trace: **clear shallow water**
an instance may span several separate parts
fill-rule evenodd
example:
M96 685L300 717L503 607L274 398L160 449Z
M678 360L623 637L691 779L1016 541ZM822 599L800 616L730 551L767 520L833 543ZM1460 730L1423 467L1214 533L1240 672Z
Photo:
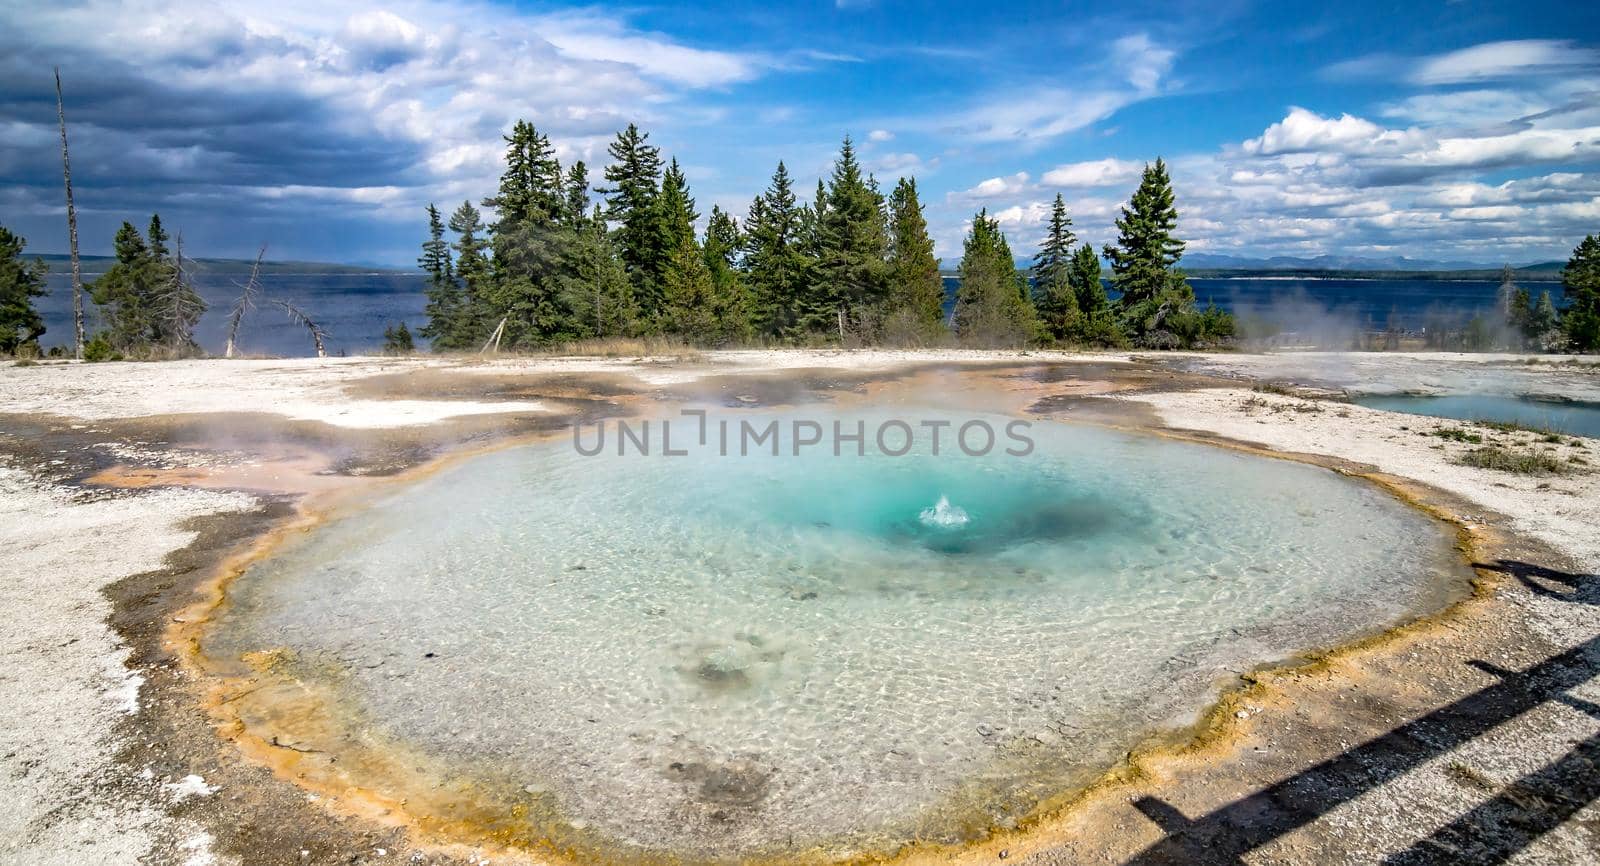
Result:
M724 860L827 844L834 852L892 845L913 838L953 841L1013 820L1046 797L1093 778L1154 726L1189 720L1223 676L1391 622L1436 598L1455 566L1448 540L1435 524L1376 490L1317 468L1163 440L1039 423L1031 457L931 457L923 446L904 457L834 457L826 446L799 457L578 457L568 440L484 455L422 481L301 539L240 577L207 651L218 658L286 646L299 657L298 675L318 678L360 709L362 723L526 801L531 814L560 815L569 843Z
M1573 435L1600 438L1600 403L1561 403L1510 396L1482 394L1461 394L1436 396L1394 395L1367 395L1354 397L1355 403L1375 409L1471 421L1481 420L1514 423Z

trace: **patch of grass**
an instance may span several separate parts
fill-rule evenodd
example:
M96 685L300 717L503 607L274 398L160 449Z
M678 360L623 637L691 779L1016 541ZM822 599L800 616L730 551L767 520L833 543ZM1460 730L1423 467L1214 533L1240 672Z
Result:
M630 338L614 337L570 342L539 353L547 355L578 355L614 358L623 357L646 357L669 358L681 361L694 361L703 360L704 356L700 349L678 340L658 337L648 338Z
M1251 396L1244 399L1241 404L1242 408L1248 413L1263 409L1275 414L1290 412L1301 414L1312 414L1325 412L1324 408L1316 403L1303 401L1297 402L1276 402L1268 400L1260 396Z
M31 359L24 359L15 360L13 366L18 367L31 367L38 366L38 362Z
M1274 394L1282 396L1298 396L1295 390L1291 387L1272 383L1258 383L1252 387L1252 390L1259 393L1265 393Z
M1451 427L1435 429L1426 434L1452 441L1476 444L1483 442L1481 435L1458 428Z
M1461 465L1523 475L1557 475L1568 474L1578 471L1570 463L1562 461L1547 453L1513 450L1493 445L1468 450L1456 457L1451 462Z
M1559 441L1547 437L1558 436L1562 432L1557 429L1546 425L1526 425L1515 422L1484 420L1477 420L1472 423L1480 427L1503 433L1532 433L1546 437L1545 441Z

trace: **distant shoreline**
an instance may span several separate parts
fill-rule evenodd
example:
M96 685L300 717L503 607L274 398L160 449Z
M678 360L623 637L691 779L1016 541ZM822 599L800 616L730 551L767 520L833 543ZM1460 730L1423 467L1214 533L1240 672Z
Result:
M1267 269L1257 270L1201 268L1183 271L1189 279L1297 280L1401 281L1410 280L1448 282L1498 282L1503 277L1500 270L1399 271L1335 270L1318 270L1312 271ZM1519 282L1561 282L1562 270L1513 270L1513 280Z
M1390 282L1411 280L1433 282L1467 283L1498 282L1500 276L1486 277L1431 276L1429 272L1419 272L1415 274L1400 274L1389 276L1328 276L1286 275L1251 273L1238 273L1219 275L1186 272L1185 276L1192 280L1209 280L1307 282L1328 281L1359 282ZM1516 282L1560 283L1560 275L1555 276L1515 277Z
M337 276L387 276L422 275L416 268L400 267L388 268L367 264L345 264L318 262L277 261L263 260L260 269L260 275ZM247 275L254 264L254 260L218 258L189 259L200 272L212 274ZM80 266L84 277L102 274L117 262L113 256L80 256ZM70 257L64 254L41 254L24 258L39 258L49 266L52 273L63 273L70 265Z

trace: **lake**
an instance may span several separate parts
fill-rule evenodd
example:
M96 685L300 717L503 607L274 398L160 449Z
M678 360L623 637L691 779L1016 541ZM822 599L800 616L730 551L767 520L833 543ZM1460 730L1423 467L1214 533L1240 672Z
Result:
M1459 323L1476 313L1492 312L1498 283L1492 281L1256 279L1190 279L1201 304L1211 301L1269 329L1327 336L1329 345L1339 344L1351 331L1397 327L1415 332L1440 315ZM426 321L422 274L384 273L272 274L261 277L263 301L247 315L240 336L240 350L252 354L303 356L314 352L308 333L265 299L280 298L295 304L325 327L329 353L359 354L380 348L385 328L403 320L415 334ZM224 347L226 321L244 276L200 274L196 287L211 306L197 329L197 339L205 350L219 354ZM48 275L51 294L37 302L49 330L42 341L45 346L70 344L72 329L69 277L64 266ZM1560 284L1551 282L1524 283L1534 297L1547 287L1560 303ZM957 280L946 277L947 313L953 306ZM88 331L96 330L96 310L86 296ZM97 275L85 274L86 283Z
M384 329L403 320L415 335L426 322L422 274L379 273L295 274L263 274L257 305L245 315L239 338L239 349L248 355L309 356L315 350L307 329L290 321L285 312L270 302L281 298L302 310L325 329L329 354L363 354L381 349ZM245 275L200 275L195 285L210 306L196 329L196 339L206 351L220 354L225 347L227 322ZM54 268L48 278L51 294L36 301L48 327L42 345L70 345L73 331L69 273L62 267L58 273ZM85 294L86 328L91 335L96 329L97 308ZM97 276L84 273L85 284Z

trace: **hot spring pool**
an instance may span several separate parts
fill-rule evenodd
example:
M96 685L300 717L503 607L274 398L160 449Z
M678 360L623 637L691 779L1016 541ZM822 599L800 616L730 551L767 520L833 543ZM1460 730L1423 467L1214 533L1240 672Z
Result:
M725 457L698 448L687 457L578 456L570 439L496 452L462 462L293 541L237 579L204 647L214 660L279 649L295 677L332 693L362 741L396 744L437 764L507 809L501 840L543 840L608 855L732 859L813 849L844 854L919 839L959 841L1014 821L1046 798L1094 778L1153 728L1190 721L1226 676L1382 626L1441 599L1461 574L1446 532L1381 491L1319 468L1149 437L1038 422L1033 455L966 457L948 443L936 458L923 440L905 457L834 455L825 445L798 456Z
M1537 429L1595 438L1600 438L1600 404L1584 402L1556 402L1513 396L1485 394L1464 394L1433 396L1373 394L1354 397L1354 401L1359 405L1382 410L1469 421L1488 421L1513 423Z

